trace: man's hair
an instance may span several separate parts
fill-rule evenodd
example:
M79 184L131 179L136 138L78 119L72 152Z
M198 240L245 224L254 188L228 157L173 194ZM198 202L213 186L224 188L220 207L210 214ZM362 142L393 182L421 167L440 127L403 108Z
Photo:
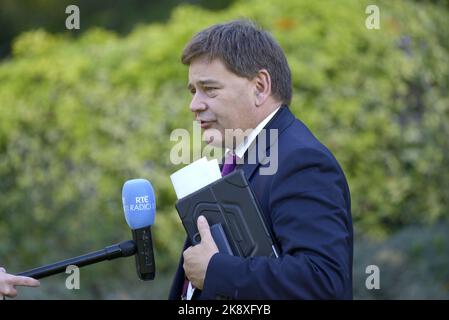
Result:
M228 70L239 76L249 79L253 79L261 69L266 69L270 75L272 95L284 104L290 104L292 94L291 75L287 60L280 46L269 33L259 28L253 23L247 20L236 20L226 23L213 25L201 31L194 36L186 46L183 51L181 60L183 64L190 65L193 60L200 57L205 57L210 61L219 58L224 64Z

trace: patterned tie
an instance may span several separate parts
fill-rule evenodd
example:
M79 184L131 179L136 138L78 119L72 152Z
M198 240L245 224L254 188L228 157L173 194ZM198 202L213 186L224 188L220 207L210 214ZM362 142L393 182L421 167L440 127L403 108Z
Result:
M236 156L234 153L230 152L225 158L221 173L222 177L226 176L234 170L236 166ZM185 278L183 286L182 295L182 299L186 299L189 283L189 279Z

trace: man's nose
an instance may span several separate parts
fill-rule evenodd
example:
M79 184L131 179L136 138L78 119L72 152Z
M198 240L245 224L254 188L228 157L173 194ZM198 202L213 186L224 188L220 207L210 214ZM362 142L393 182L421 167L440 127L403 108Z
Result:
M207 109L207 107L204 101L203 101L197 91L192 98L190 105L190 110L195 113L200 112L201 112Z

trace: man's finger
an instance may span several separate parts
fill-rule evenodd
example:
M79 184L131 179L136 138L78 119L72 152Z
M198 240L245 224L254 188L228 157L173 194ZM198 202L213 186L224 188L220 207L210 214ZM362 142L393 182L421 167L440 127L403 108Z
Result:
M36 287L40 286L40 282L37 280L29 277L21 276L13 276L11 280L10 279L10 284L14 285L15 286L23 286Z
M186 257L188 254L192 249L191 245L190 247L187 248L183 253L183 258L186 259Z
M201 237L201 241L214 241L211 234L209 225L205 217L204 216L200 216L197 221L197 226Z
M9 293L5 294L7 296L11 298L15 298L17 295L17 291L16 289L12 287L8 292Z

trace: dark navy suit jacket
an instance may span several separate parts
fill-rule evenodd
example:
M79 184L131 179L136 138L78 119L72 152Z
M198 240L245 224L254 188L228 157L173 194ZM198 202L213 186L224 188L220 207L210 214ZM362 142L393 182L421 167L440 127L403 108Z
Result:
M349 188L343 172L336 160L328 149L319 142L302 122L296 119L287 106L282 106L265 128L278 130L278 138L268 141L269 135L267 131L266 154L277 151L278 155L278 168L276 173L271 175L262 175L259 169L270 164L261 164L263 157L249 163L248 159L236 168L243 170L260 205L268 225L281 252L279 259L264 257L244 258L218 253L211 258L207 270L203 291L196 290L193 299L217 299L221 298L238 299L352 299L353 230L352 225ZM169 299L180 299L184 278L183 261L182 256L171 288ZM258 147L263 141L259 139L254 146ZM184 249L191 245L187 239Z

